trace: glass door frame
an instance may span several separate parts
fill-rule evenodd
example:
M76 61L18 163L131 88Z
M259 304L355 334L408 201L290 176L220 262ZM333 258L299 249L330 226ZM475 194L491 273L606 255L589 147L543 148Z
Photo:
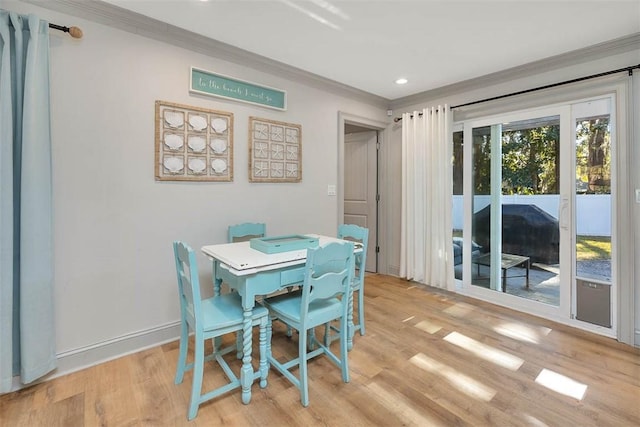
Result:
M559 209L560 237L559 260L561 268L559 274L560 285L559 294L559 305L555 306L477 286L471 284L472 262L465 262L462 267L461 293L480 299L506 306L528 313L565 321L570 317L571 307L571 262L572 256L570 251L572 247L570 234L571 226L570 207L573 188L572 181L570 176L560 180L559 193ZM463 231L463 260L472 260L471 239L473 215L472 209L473 203L473 129L506 123L543 117L560 116L560 168L570 167L571 155L571 112L570 105L563 105L532 109L469 120L464 122L463 139L464 137L463 194L464 226ZM492 178L491 204L493 212L502 212L493 205L501 202L501 190L498 198L494 191L500 187L500 183L494 183ZM491 273L492 284L500 278L500 265L494 261ZM498 160L492 158L492 176L500 176L495 170ZM502 141L493 141L491 145L496 146Z
M610 206L611 212L611 262L610 295L611 327L605 327L581 321L576 318L577 310L577 280L579 276L577 272L577 252L575 248L577 237L577 225L576 216L577 196L575 184L571 194L572 200L570 216L574 219L571 232L573 240L571 252L572 256L571 265L572 270L571 283L572 288L571 303L571 319L579 325L607 336L617 336L618 320L618 299L619 285L617 263L617 256L618 238L617 234L618 202L616 204L618 183L618 164L616 160L618 155L618 146L615 108L617 104L615 93L602 96L571 102L571 140L574 147L576 138L576 123L581 117L593 115L609 114L609 121L611 148L610 158L611 162ZM576 154L572 151L572 176L576 177ZM599 110L597 106L602 101L608 101L609 110ZM589 103L597 104L595 109L591 107L585 107Z

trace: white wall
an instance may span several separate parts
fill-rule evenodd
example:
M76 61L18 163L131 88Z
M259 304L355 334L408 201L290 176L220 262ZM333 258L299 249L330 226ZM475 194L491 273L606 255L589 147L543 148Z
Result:
M353 100L252 69L26 3L9 0L1 7L24 14L33 13L56 24L81 26L85 36L78 41L61 32L51 31L51 88L53 163L56 343L60 358L69 358L68 369L95 362L96 358L116 355L177 336L175 326L179 318L175 271L171 243L177 239L184 240L199 252L202 245L225 242L227 225L250 220L266 222L269 235L310 232L333 235L337 227L337 197L327 196L327 185L337 183L338 110L375 120L388 121L385 108ZM195 183L157 182L154 178L154 102L160 100L234 113L234 181L229 183ZM278 184L248 182L248 116L302 124L302 182ZM209 97L188 94L190 65L288 91L288 108L285 112ZM201 277L205 284L211 281L210 263L199 254Z

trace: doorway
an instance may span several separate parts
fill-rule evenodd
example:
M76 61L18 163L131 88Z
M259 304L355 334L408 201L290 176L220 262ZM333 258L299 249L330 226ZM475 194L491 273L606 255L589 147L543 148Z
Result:
M369 229L369 243L367 253L366 271L373 272L377 271L376 249L377 245L378 188L377 184L378 156L378 133L369 129L347 124L345 127L344 148L345 169L344 174L344 197L343 201L344 211L344 223L357 225Z
M338 223L350 223L369 228L369 238L366 272L379 272L379 261L378 257L381 252L381 236L379 232L379 226L381 222L380 207L381 202L379 187L379 153L387 123L339 112L338 170Z

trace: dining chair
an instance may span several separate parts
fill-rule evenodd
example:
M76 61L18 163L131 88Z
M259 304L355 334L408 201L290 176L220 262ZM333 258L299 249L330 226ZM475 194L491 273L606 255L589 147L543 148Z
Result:
M324 354L341 369L342 380L346 383L350 380L348 366L347 333L348 301L350 297L354 266L354 244L349 242L332 242L322 246L308 249L303 283L299 291L264 299L263 304L269 311L269 320L267 328L268 359L271 365L281 373L300 390L302 405L306 407L309 403L307 361L315 357ZM298 354L297 358L281 363L271 355L271 344L272 322L274 318L299 331ZM334 320L340 321L340 356L335 355L330 348L317 340L313 331L316 326L325 325ZM298 378L291 371L295 367L299 367Z
M233 372L223 356L236 350L236 344L221 349L214 346L212 353L205 356L204 348L206 340L218 338L226 334L241 331L243 327L243 310L240 296L236 293L215 296L205 299L201 298L198 270L194 251L186 244L176 240L173 244L177 275L181 314L179 353L175 378L175 384L182 383L185 371L193 370L192 386L187 419L192 420L197 414L200 404L241 386L241 381ZM260 355L259 370L252 373L248 387L243 384L243 402L247 404L250 397L250 386L252 381L260 377L260 387L264 388L267 384L268 365L266 340L267 336L268 312L264 307L256 306L250 319L252 326L259 325L259 339ZM205 361L217 360L229 381L224 385L202 394L202 386ZM192 363L187 363L189 331L194 333L194 359Z
M266 236L266 223L251 223L247 222L247 223L232 225L228 227L228 242L231 243L245 241L247 241L253 238L264 237Z
M356 246L361 245L362 251L356 254L355 261L356 272L353 279L352 285L354 296L351 300L352 305L356 292L358 295L358 309L357 324L353 319L353 306L350 307L350 319L353 323L353 330L349 332L352 338L356 330L359 331L361 336L365 335L364 297L364 289L368 242L369 230L366 228L351 224L341 224L338 228L337 238L354 241Z

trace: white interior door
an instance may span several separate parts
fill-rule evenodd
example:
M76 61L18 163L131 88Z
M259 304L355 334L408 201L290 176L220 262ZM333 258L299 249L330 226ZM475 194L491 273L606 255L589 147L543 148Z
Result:
M366 271L377 272L376 253L377 231L377 131L345 134L344 188L344 223L358 225L369 229L369 241L367 255Z

